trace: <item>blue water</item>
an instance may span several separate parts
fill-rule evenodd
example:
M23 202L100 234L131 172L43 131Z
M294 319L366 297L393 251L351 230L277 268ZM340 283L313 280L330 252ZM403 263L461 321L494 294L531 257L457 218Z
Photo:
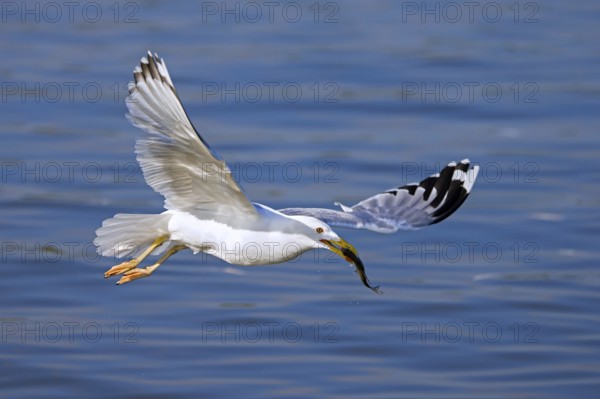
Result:
M274 397L415 398L597 397L600 389L600 273L598 268L600 57L598 2L481 2L471 12L463 3L437 2L303 2L249 3L136 1L132 2L81 2L71 11L61 2L3 2L0 74L2 81L0 220L1 257L0 384L4 398L76 397ZM464 207L443 223L415 232L381 235L363 231L339 231L359 250L372 283L382 285L383 297L366 290L346 263L323 252L309 253L288 264L255 268L231 267L211 257L181 252L149 278L119 287L102 275L117 260L97 257L91 244L96 227L116 212L158 213L163 199L144 184L133 150L137 130L124 119L126 87L133 68L148 48L165 58L179 92L195 124L208 142L226 159L251 199L273 207L327 206L338 200L349 205L379 191L423 178L450 161L468 157L481 166L480 177Z

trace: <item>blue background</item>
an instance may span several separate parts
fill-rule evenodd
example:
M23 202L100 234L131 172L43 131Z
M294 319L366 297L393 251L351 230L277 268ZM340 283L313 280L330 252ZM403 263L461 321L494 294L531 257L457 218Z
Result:
M262 2L140 2L80 2L70 7L61 2L3 2L0 29L2 95L0 215L1 264L0 271L0 382L4 398L78 396L123 398L146 397L298 397L390 398L597 397L600 387L600 335L598 258L600 62L598 2L481 2L470 8L461 2L324 1ZM349 205L385 189L420 180L452 161L468 157L482 169L472 194L459 211L445 222L419 231L385 235L362 231L339 231L359 249L372 282L381 285L386 294L378 296L363 287L346 263L323 252L311 252L288 264L247 269L226 265L214 258L182 251L150 278L119 287L102 274L118 260L97 257L91 244L100 222L118 212L159 213L163 199L144 184L133 150L138 131L124 119L126 88L133 68L149 48L164 57L181 97L199 132L228 162L250 199L273 207Z

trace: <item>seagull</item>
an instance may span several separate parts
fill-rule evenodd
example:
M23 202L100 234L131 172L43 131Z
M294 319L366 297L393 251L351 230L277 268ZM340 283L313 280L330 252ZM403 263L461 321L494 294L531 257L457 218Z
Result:
M334 231L333 227L371 230L380 233L393 233L399 230L412 230L440 222L456 211L470 194L479 170L477 165L471 167L468 159L450 163L439 172L417 183L408 184L379 193L352 206L336 203L342 210L314 208L289 208L276 210L262 204L250 202L223 159L208 144L191 123L169 74L165 61L149 51L133 71L134 81L129 84L129 94L126 99L127 117L133 125L148 133L136 141L136 154L146 182L165 198L165 211L159 214L117 214L105 220L97 231L94 243L102 256L131 258L105 271L105 278L122 274L118 285L149 276L173 254L188 248L194 253L205 252L232 264L243 266L275 264L290 261L308 250L327 249L352 264L364 285L377 293L382 293L378 286L372 286L356 249ZM155 262L145 267L140 264L150 255L162 255Z

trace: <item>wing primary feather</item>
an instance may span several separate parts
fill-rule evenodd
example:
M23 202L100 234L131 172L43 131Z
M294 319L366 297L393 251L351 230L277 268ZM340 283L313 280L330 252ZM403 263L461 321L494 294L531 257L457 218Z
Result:
M419 183L409 184L392 189L368 198L351 207L342 206L342 211L316 208L289 208L280 210L283 214L313 216L334 227L366 229L380 233L392 233L398 230L408 230L420 228L440 222L454 213L464 202L468 196L476 179L479 169L477 165L470 168L470 162L467 158L458 163L452 162L445 166L440 173L429 176Z
M149 52L133 70L134 81L128 85L130 94L127 99L128 117L132 124L150 134L138 139L136 143L136 153L146 180L151 187L165 197L165 208L187 211L198 214L211 211L215 214L228 214L240 218L252 218L258 216L255 207L245 196L242 189L234 180L229 169L221 157L208 144L193 126L173 84L163 59Z
M451 163L442 170L434 186L436 190L437 194L436 198L431 202L431 206L435 208L443 201L449 188L454 173L455 163Z

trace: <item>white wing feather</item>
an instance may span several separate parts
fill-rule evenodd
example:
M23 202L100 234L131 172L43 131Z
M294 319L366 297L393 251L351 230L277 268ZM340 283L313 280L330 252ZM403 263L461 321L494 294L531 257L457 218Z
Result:
M134 69L134 80L129 87L130 94L127 98L128 119L136 126L152 135L137 139L136 146L137 157L147 183L156 191L165 196L165 209L188 211L192 213L211 212L211 214L250 217L256 214L255 208L246 197L239 185L235 182L228 167L216 152L212 150L194 128L185 111L170 77L164 60L148 52L148 56L141 59L140 65Z

